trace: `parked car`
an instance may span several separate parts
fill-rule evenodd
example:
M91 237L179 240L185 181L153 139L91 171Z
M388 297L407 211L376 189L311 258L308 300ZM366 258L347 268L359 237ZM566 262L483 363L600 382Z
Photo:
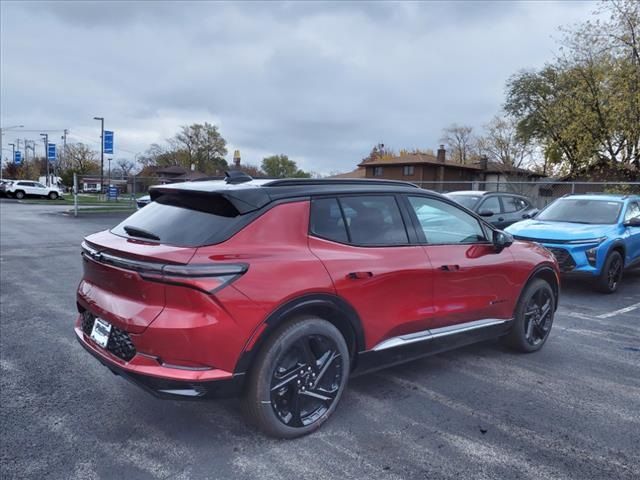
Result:
M484 217L493 225L498 228L503 229L512 224L521 220L534 217L539 211L526 196L502 192L478 191L457 191L448 193L447 192L446 196Z
M137 209L140 209L149 204L151 201L150 195L145 195L136 199L136 205Z
M8 196L7 191L11 183L15 181L16 180L8 179L4 179L0 180L0 197L4 197Z
M88 236L82 244L84 275L77 292L78 315L74 330L81 345L108 368L164 398L192 398L243 395L246 411L254 423L269 435L291 438L313 432L333 413L343 393L349 376L497 336L522 353L539 350L548 338L558 301L559 268L551 252L531 242L518 242L445 197L403 182L364 180L256 180L239 173L223 181L193 182L152 187L151 202L112 229Z
M580 274L592 279L597 289L606 293L612 293L616 291L622 279L624 269L640 264L640 196L620 195L570 195L557 200L545 208L533 219L517 223L506 229L518 239L534 241L541 244L551 251L557 258L562 272L568 274Z
M6 192L8 196L12 196L18 199L21 199L30 196L45 197L54 200L63 195L63 192L56 186L50 186L48 187L38 182L25 180L18 180L13 182L6 187Z

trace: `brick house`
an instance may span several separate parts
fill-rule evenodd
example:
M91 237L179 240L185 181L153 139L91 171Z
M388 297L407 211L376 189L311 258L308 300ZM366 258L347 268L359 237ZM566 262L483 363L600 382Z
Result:
M484 157L471 164L462 164L446 160L446 149L442 144L435 155L424 153L407 153L396 156L388 156L365 160L360 163L357 170L335 177L362 178L373 178L402 180L416 183L424 188L448 190L482 189L502 183L515 182L530 182L539 180L543 175L528 170L490 162Z

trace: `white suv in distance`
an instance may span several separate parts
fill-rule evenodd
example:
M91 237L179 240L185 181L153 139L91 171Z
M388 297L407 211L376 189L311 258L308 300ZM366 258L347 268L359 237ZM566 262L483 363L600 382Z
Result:
M62 191L56 186L50 186L48 187L38 182L25 180L13 181L11 184L6 185L5 190L8 196L12 196L18 199L22 199L28 196L48 197L51 200L55 200L61 196L62 196Z

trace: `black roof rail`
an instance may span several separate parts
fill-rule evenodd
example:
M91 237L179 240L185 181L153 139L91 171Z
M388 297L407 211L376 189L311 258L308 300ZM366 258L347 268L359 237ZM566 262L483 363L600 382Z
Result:
M288 178L284 179L278 179L264 184L264 186L274 187L279 186L294 186L317 185L361 185L368 184L385 185L421 188L417 185L409 182L398 180L376 179L332 179L328 178L324 179L311 179Z

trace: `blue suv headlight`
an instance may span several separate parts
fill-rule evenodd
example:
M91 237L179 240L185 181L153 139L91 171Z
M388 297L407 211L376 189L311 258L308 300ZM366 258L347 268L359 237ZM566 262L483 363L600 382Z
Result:
M597 253L598 247L593 247L593 248L586 250L585 254L589 263L592 267L595 267L597 262Z

